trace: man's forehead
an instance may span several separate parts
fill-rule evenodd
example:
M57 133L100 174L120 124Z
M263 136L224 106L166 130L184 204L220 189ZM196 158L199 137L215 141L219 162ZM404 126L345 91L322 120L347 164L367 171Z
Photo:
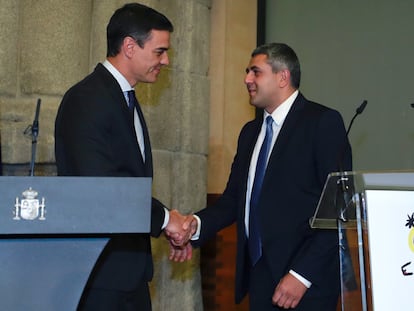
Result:
M170 45L170 31L158 30L152 29L150 35L144 44L144 45L148 43L150 45L160 47L168 48Z
M263 67L267 65L270 66L267 62L267 56L264 54L260 54L253 56L250 60L248 66L248 68L259 67Z

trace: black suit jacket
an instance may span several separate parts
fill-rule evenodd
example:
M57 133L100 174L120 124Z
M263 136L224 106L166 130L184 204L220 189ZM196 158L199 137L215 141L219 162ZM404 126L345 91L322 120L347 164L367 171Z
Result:
M102 64L98 64L94 72L68 90L64 96L58 111L55 126L55 151L58 175L79 176L152 177L152 158L147 129L141 112L139 112L143 128L145 144L146 159L145 164L142 158L132 121L129 114L125 98L119 85L115 79ZM132 290L136 288L139 282L147 281L152 278L153 270L149 234L136 234L112 237L106 247L95 267L88 286L102 288L124 290ZM156 236L160 234L164 216L163 204L153 198L151 217L151 235Z
M271 153L264 179L258 205L264 258L271 268L270 272L276 283L291 269L313 283L306 296L322 296L339 292L338 238L336 230L314 230L310 228L309 219L313 216L327 176L331 172L338 170L341 153L345 153L342 168L350 170L352 165L351 151L342 118L337 111L307 100L299 93L286 118ZM247 292L250 264L248 259L247 242L244 223L247 182L250 161L263 119L259 117L244 126L239 137L237 151L233 162L229 179L225 191L216 204L196 213L202 220L200 239L194 245L202 244L219 230L235 221L238 229L236 275L236 301L239 302Z

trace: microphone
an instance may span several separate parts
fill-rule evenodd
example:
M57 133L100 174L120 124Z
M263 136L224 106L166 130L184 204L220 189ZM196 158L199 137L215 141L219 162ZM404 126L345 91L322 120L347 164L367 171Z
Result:
M34 137L35 141L37 137L39 132L39 120L38 122L39 116L41 101L41 99L39 98L37 102L36 112L35 113L35 117L31 128L32 134L32 136Z
M351 121L348 127L346 134L347 138L353 123L355 119L358 115L362 113L367 105L367 100L364 100L361 104L356 110L356 112L351 120Z
M33 123L26 128L23 134L27 134L31 133L32 139L32 153L31 158L29 175L34 177L34 169L36 153L36 149L37 139L39 132L39 116L40 110L41 100L40 97L37 101L37 103L35 115Z
M31 135L33 140L32 139L32 143L35 143L39 132L39 120L38 122L39 116L41 101L41 99L39 98L37 102L37 105L34 120L32 124L33 125L28 125L26 129L24 131L24 135Z

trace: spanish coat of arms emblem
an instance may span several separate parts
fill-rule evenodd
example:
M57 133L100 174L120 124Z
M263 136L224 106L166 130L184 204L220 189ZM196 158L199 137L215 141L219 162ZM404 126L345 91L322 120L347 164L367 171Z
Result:
M13 220L19 220L23 219L26 220L34 220L36 219L41 220L45 220L45 201L44 197L40 202L38 198L37 200L38 192L30 187L22 193L24 198L19 201L19 199L17 196L16 199Z

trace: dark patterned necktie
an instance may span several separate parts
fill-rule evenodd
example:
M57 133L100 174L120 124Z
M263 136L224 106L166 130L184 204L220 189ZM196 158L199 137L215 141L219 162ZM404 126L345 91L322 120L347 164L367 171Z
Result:
M266 119L266 132L264 140L259 153L256 168L255 176L252 189L250 201L249 228L249 250L252 266L254 266L260 258L262 254L262 246L261 242L259 218L258 207L258 203L259 199L264 176L266 170L268 154L269 154L273 135L272 125L273 121L272 117L268 116Z
M128 98L128 106L133 123L134 121L134 115L135 107L139 106L135 95L135 91L133 90L129 90L128 92L127 90Z
M134 119L134 114L135 110L137 111L138 119L142 132L136 133L143 160L145 163L152 161L150 144L148 134L147 128L142 111L138 102L136 98L134 89L127 92L128 98L128 107L130 112L130 116L135 128ZM152 172L152 166L151 169Z

